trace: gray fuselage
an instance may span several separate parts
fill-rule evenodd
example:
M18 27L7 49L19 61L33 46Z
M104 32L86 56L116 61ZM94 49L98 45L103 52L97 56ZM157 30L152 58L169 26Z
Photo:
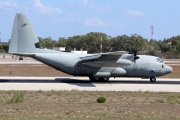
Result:
M87 76L96 75L97 72L100 78L101 77L142 77L149 78L153 76L161 76L169 73L172 72L172 68L164 63L160 58L152 56L144 55L138 55L140 58L132 62L132 64L124 67L108 67L101 65L101 67L94 67L83 64L82 58L84 58L86 56L91 56L91 54L78 54L59 52L59 54L55 53L36 53L36 55L32 58L34 58L56 69L64 72L71 75L78 76ZM118 59L126 59L130 56L132 56L132 54L124 54ZM94 63L97 61L93 61ZM115 74L114 72L115 70Z

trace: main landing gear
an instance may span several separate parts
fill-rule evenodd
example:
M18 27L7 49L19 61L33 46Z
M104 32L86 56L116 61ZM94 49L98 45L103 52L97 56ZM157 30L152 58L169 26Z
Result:
M90 81L93 82L108 82L109 80L109 78L97 77L95 77L89 76Z
M151 77L150 80L152 82L156 82L156 78L155 77Z

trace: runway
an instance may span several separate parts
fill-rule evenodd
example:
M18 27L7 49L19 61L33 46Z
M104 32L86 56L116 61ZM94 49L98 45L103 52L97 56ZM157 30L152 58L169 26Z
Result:
M57 77L59 78L53 77L0 77L0 90L41 90L45 91L54 90L58 91L61 90L66 90L71 91L69 90L89 91L140 91L161 92L180 92L180 79L162 78L157 78L157 80L155 83L151 83L149 79L133 78L111 78L109 82L90 82L88 78L86 77L67 77L69 78L63 77Z

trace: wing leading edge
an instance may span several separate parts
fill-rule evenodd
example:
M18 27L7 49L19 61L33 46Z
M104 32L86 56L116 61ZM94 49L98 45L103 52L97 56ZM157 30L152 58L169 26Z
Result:
M127 66L133 63L131 61L126 59L122 59L120 58L123 54L127 54L129 52L125 51L114 51L116 52L111 52L96 54L89 56L87 56L83 58L82 59L83 64L94 67L122 67Z

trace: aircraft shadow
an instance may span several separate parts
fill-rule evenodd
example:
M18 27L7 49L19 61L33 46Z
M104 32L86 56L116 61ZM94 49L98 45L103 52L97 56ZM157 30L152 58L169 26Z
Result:
M65 83L74 85L82 87L95 87L97 86L93 85L94 83L99 84L105 83L112 84L158 84L167 85L165 84L172 85L180 85L180 81L171 81L173 80L167 81L158 81L158 80L155 82L151 82L147 80L148 81L144 80L141 80L143 81L139 80L138 81L136 80L111 80L107 82L102 82L96 81L98 82L92 82L88 80L83 80L68 78L56 78L51 80L47 79L0 79L0 83L4 82L11 83Z
M92 84L89 80L82 80L74 79L64 78L66 79L62 78L64 79L60 78L55 78L55 81L60 81L58 82L70 84L82 87L96 87L96 86Z
M65 83L74 85L82 87L97 87L90 82L91 81L86 80L82 80L67 78L56 78L51 80L47 79L0 79L0 83L4 82L9 83Z

